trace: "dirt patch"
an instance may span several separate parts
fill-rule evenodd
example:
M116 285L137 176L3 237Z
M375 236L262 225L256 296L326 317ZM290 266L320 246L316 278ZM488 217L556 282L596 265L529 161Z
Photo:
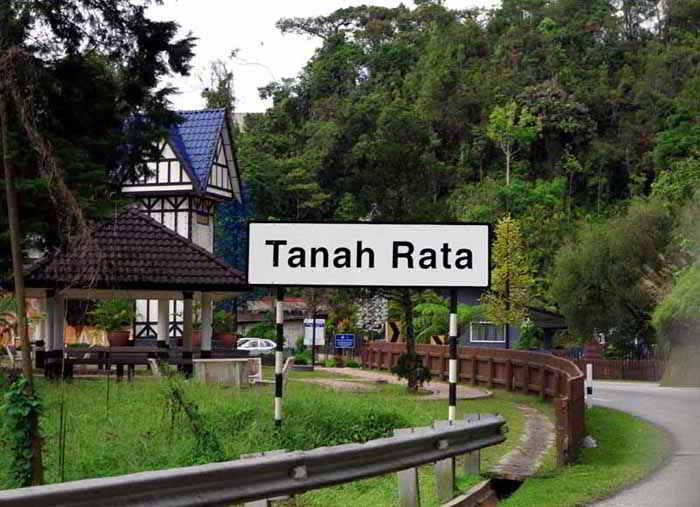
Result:
M398 379L394 374L380 372L372 370L362 370L354 368L318 368L319 370L346 376L356 377L361 380L374 382L381 381L392 384L398 384L405 385L405 381ZM423 400L446 400L448 397L449 388L446 382L433 381L424 385L424 389L431 392L428 394L422 394L417 397ZM483 398L491 396L491 392L474 388L461 384L457 384L457 399L474 399Z
M305 382L319 384L337 390L356 392L368 392L376 390L375 386L355 380L350 381L329 379L293 379Z

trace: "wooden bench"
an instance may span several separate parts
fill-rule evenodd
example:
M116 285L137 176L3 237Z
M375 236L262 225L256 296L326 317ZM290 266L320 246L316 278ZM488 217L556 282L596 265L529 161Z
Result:
M65 350L65 360L71 369L74 364L96 365L99 367L105 367L108 371L112 365L116 365L117 377L122 378L124 374L124 366L128 367L128 378L132 380L136 365L141 365L150 366L149 359L167 359L169 355L167 349L155 347L130 347L98 347L74 348L70 347Z

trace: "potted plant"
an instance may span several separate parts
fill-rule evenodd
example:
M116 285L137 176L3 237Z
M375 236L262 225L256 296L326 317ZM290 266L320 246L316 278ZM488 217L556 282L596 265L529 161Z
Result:
M192 332L192 347L201 347L201 327L202 325L201 320L196 317L193 317Z
M114 298L101 300L96 304L94 309L89 314L91 323L107 332L109 342L110 346L128 346L130 331L123 329L132 323L135 317L135 310L133 301L122 298Z
M214 337L226 348L232 348L234 345L235 337L231 330L232 324L232 314L223 309L219 309L213 315L213 325Z

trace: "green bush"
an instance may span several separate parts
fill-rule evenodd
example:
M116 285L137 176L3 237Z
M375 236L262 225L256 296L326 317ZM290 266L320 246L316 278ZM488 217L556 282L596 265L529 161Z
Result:
M93 310L88 313L89 317L90 323L108 332L117 331L121 330L122 328L131 324L135 317L135 310L133 301L125 298L101 299L95 306Z
M317 447L337 445L352 442L362 442L391 435L394 428L410 426L409 422L399 413L368 404L352 403L338 399L325 397L313 400L313 410L309 410L309 400L296 399L287 401L286 408L287 419L284 432L277 434L277 448L300 450L312 449Z
M335 360L333 359L328 359L324 361L324 366L330 368L337 367L337 364Z
M312 359L311 356L311 352L309 349L305 349L295 355L295 364L303 365L308 364L310 364Z
M404 378L408 379L412 372L414 372L416 381L420 387L426 382L431 381L431 372L424 366L421 358L415 355L405 353L400 355L395 366L391 368L391 372L395 374L400 378Z
M345 365L346 367L355 368L359 368L361 365L357 362L353 360L348 360Z
M297 353L301 353L305 352L308 348L307 347L304 343L304 338L305 337L301 336L296 339L294 348Z
M541 332L530 319L526 319L520 326L520 339L515 344L513 348L525 350L529 350L538 349L540 346L540 342Z

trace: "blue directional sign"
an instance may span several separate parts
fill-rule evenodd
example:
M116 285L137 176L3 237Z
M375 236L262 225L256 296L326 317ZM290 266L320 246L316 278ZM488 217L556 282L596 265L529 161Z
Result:
M348 349L355 348L355 334L336 334L335 337L335 348Z

